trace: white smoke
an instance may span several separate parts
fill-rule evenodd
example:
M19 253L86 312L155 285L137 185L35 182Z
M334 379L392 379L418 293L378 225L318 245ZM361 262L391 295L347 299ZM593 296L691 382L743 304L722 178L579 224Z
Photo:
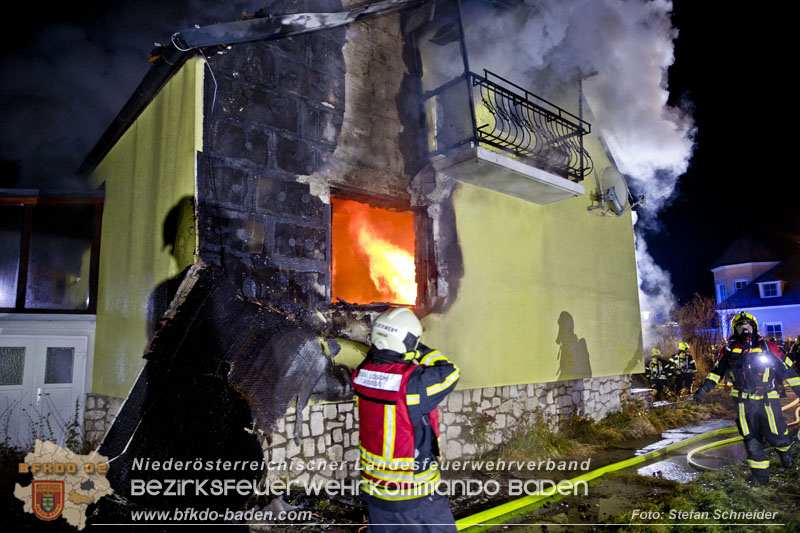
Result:
M646 195L647 202L637 224L636 252L642 310L656 317L665 318L677 307L669 274L655 263L647 249L643 230L657 227L657 214L673 197L678 179L686 170L693 151L694 124L689 112L668 105L667 70L674 60L674 40L678 35L670 20L672 5L669 0L540 0L506 1L465 2L464 21L471 70L480 73L485 68L513 81L548 99L568 95L558 102L575 114L578 103L578 80L583 80L583 93L593 115L592 128L603 138L621 172L632 178L637 193Z
M656 264L648 250L646 242L641 233L637 232L635 236L635 247L639 288L640 303L642 311L642 325L643 341L645 346L650 345L659 337L659 329L665 322L670 320L670 316L677 308L677 301L672 292L673 288L669 273Z

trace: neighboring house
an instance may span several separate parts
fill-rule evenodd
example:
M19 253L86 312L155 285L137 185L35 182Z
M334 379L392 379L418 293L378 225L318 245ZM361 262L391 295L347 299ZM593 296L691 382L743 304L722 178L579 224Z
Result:
M587 104L578 118L578 80L559 93L570 108L560 109L489 73L477 75L461 66L460 20L455 2L441 1L340 26L280 39L264 18L189 30L177 46L169 46L82 166L92 187L105 190L95 352L89 392L95 404L118 404L129 392L144 364L142 353L179 273L198 259L221 267L246 299L277 307L318 326L323 335L367 343L367 322L391 303L413 306L425 325L424 341L446 353L461 369L459 388L442 408L449 430L441 442L449 458L475 454L480 444L467 438L472 416L488 417L486 440L496 446L508 430L539 409L551 422L575 412L597 418L618 408L629 392L629 374L642 371L642 341L631 213L603 218L589 213L590 199L582 183L613 164L598 137L589 134L591 116ZM302 432L302 448L291 443L292 424L281 422L266 449L273 457L358 456L351 400L337 406L312 405ZM380 258L396 253L390 265L410 264L411 284L396 282L394 274L379 273ZM364 355L346 340L336 360L352 366ZM276 14L291 2L277 2L269 8ZM325 2L323 11L341 9L339 2ZM196 42L205 50L205 57L188 50ZM366 288L358 284L368 278L377 280Z
M760 333L765 336L774 336L778 339L800 335L800 250L784 260L779 260L776 254L748 236L742 236L733 243L712 266L721 327L724 337L730 335L730 321L733 315L741 311L754 315L758 319Z

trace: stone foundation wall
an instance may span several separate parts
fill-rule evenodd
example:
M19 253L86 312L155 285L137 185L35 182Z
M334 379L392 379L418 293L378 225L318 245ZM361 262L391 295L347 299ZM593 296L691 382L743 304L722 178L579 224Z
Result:
M440 439L444 460L466 459L487 451L501 444L516 428L543 422L554 428L562 418L575 414L598 420L621 408L622 402L630 399L630 379L626 376L610 376L569 381L497 387L452 392L440 407L442 428ZM280 420L274 433L262 437L265 459L275 465L287 462L290 468L273 468L267 473L271 478L294 478L298 483L323 479L342 479L354 476L359 455L358 446L358 416L353 401L307 406L302 411L302 424L300 444L295 443L293 437L297 414L291 408L285 417ZM299 468L301 464L314 464L315 469ZM315 467L324 464L326 468Z
M554 428L562 419L574 414L599 420L622 407L622 401L632 400L629 376L611 376L567 381L454 391L440 407L442 425L440 440L444 460L467 459L496 447L512 434L515 429L542 422ZM293 407L279 420L273 433L261 437L265 460L277 465L285 462L293 468L273 468L267 473L270 478L291 478L299 483L324 479L345 479L355 476L358 459L358 414L353 401L306 406L302 411L301 436L299 444L293 440L297 415ZM116 416L124 399L87 393L84 423L87 441L98 444ZM314 470L299 466L314 463Z
M89 443L93 446L99 443L116 417L125 399L91 393L86 394L84 418L84 429L85 441Z

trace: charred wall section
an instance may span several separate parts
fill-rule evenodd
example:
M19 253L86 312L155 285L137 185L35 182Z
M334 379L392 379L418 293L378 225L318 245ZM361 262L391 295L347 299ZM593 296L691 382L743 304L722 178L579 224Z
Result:
M206 77L205 148L198 161L198 193L201 258L222 266L246 297L279 302L298 311L311 308L326 300L325 289L328 283L329 206L310 193L309 187L296 181L296 176L313 174L321 165L323 156L332 150L341 124L344 93L341 51L345 30L338 29L311 36L306 35L274 41L233 46L208 59L216 79Z
M400 15L388 15L338 28L277 40L234 45L209 56L209 66L215 76L205 76L204 149L198 159L198 210L201 259L223 267L245 297L280 306L334 334L342 319L325 321L314 310L328 310L330 298L330 195L332 186L371 195L393 198L410 206L409 183L424 161L421 107L416 102L416 73L400 29ZM343 7L339 2L284 2L282 6L270 6L270 12L337 11Z

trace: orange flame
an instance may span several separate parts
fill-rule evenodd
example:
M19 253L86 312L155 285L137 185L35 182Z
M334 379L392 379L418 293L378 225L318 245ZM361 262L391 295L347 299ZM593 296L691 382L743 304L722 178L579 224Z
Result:
M332 268L333 296L352 303L386 302L412 305L416 304L417 290L414 250L415 242L413 212L398 212L372 207L361 202L333 199Z

